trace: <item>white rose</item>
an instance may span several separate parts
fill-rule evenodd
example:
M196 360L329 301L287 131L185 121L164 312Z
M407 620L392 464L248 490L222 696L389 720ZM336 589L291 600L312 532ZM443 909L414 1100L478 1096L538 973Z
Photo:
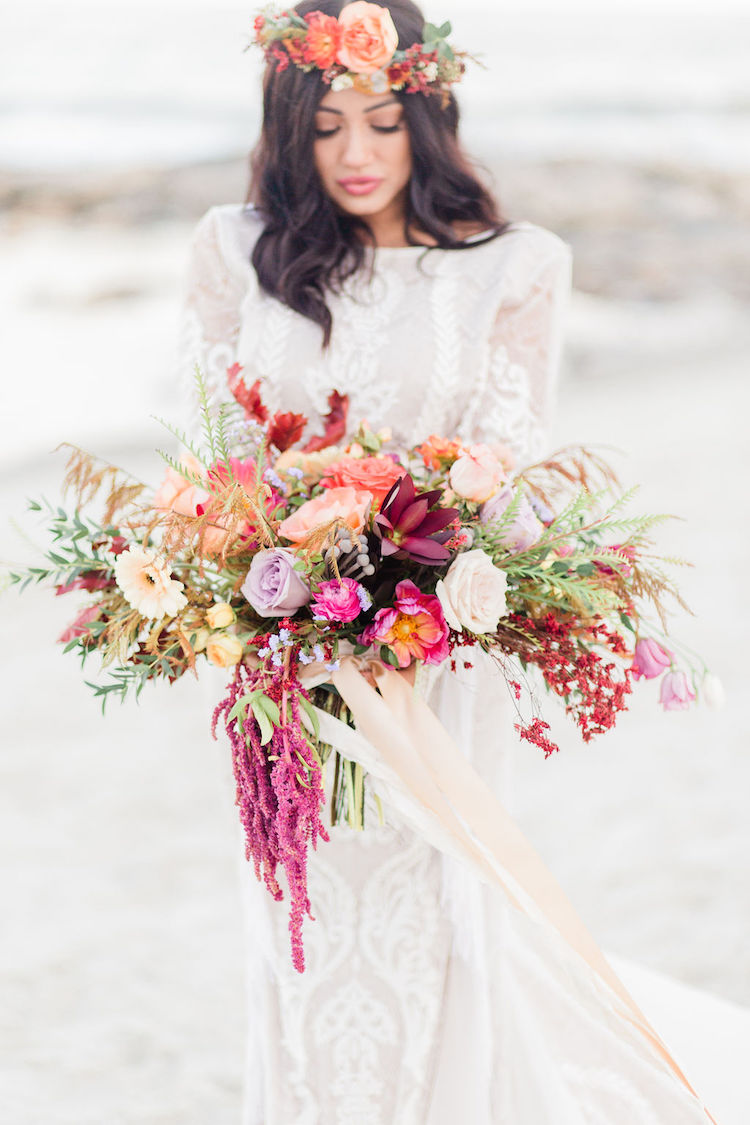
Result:
M439 599L448 625L455 631L467 630L480 635L494 630L507 611L506 600L507 577L505 572L495 566L489 556L480 549L473 549L457 556L448 571L445 578L437 583L436 594Z

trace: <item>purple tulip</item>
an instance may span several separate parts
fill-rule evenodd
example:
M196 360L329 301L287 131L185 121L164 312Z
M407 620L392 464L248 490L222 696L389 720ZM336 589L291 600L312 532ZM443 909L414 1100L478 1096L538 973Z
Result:
M297 557L291 550L284 548L260 550L253 559L248 573L241 588L241 593L260 617L282 617L291 616L310 601L311 593L307 584L293 567Z
M688 710L691 703L695 701L696 697L690 687L685 672L679 670L666 673L662 681L660 696L660 701L665 710L671 711L676 710Z
M635 680L642 678L651 679L659 676L672 663L673 655L651 638L642 638L637 641L632 669Z

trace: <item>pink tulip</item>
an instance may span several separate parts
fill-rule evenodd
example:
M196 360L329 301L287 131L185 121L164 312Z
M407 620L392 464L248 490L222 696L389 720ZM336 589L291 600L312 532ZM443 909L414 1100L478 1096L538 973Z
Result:
M689 709L691 703L695 701L696 697L690 687L685 673L680 670L666 673L662 681L660 696L660 701L666 711Z
M673 657L671 653L663 648L653 638L641 638L636 644L632 671L636 680L642 678L651 679L659 676L667 668L671 665Z

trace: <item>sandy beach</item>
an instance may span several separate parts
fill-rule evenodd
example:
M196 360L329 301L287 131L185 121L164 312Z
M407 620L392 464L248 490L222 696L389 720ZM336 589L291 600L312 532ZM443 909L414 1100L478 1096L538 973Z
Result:
M506 213L546 225L571 242L576 264L553 446L591 442L609 447L624 484L642 482L636 507L679 515L660 534L659 546L690 561L679 581L694 614L676 613L673 631L701 655L725 684L725 709L665 715L647 685L612 734L585 747L552 708L561 753L546 761L529 746L518 745L514 811L605 950L706 991L738 1036L750 1028L750 816L750 744L744 710L749 540L740 492L750 472L746 422L750 409L750 169L711 158L641 148L634 157L600 151L595 129L587 149L572 155L509 144L501 154L483 133L473 149L494 179ZM189 680L154 688L103 718L75 663L53 643L76 607L41 590L2 591L2 735L0 835L4 921L0 936L0 1102L6 1122L22 1125L232 1125L239 1120L245 1022L239 875L244 878L226 747L207 734L212 689ZM155 448L172 442L152 416L180 418L173 357L190 229L208 205L244 198L247 155L230 139L184 159L108 161L89 167L0 158L0 301L5 309L0 566L33 562L40 521L23 513L26 497L45 495L57 503L64 455L50 452L63 439L80 444L156 484L163 469ZM750 1117L750 1086L737 1116L721 1115L721 1083L711 1103L720 1125L743 1125ZM711 1083L743 1045L713 1042ZM679 1014L685 1036L704 1011L698 999ZM19 66L11 72L19 99L27 79ZM733 110L726 137L748 122ZM236 19L237 5L225 5L218 23ZM738 1067L730 1093L737 1112Z

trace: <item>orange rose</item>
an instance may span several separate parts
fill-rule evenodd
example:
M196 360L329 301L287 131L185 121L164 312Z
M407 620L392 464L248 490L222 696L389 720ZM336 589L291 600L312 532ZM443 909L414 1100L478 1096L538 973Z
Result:
M459 457L462 451L461 442L448 440L432 434L422 445L417 448L417 452L421 454L426 467L436 470L449 466Z
M337 19L326 15L320 12L312 12L307 18L308 30L305 43L304 53L305 61L325 70L334 65L341 42L341 29Z
M338 519L346 523L354 532L359 533L363 528L368 511L372 504L372 494L368 491L358 491L350 487L328 489L324 494L302 504L293 514L282 521L278 528L279 534L292 542L299 543L306 539L315 529L329 524Z
M372 494L374 506L379 508L391 487L407 471L388 456L372 456L361 458L344 456L329 467L325 477L321 482L324 488L350 487L366 490Z
M338 19L342 30L342 39L336 60L355 74L372 74L387 65L391 60L398 44L398 34L389 11L383 7L359 0L344 7Z

